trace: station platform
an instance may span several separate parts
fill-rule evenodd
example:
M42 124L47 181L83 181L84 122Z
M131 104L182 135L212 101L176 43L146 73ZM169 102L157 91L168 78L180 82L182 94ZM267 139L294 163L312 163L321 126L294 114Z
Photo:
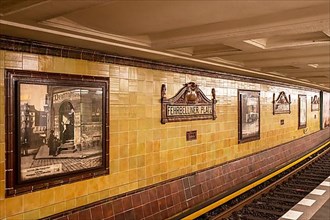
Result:
M282 220L330 220L330 176L312 191L296 205L292 208L279 219Z

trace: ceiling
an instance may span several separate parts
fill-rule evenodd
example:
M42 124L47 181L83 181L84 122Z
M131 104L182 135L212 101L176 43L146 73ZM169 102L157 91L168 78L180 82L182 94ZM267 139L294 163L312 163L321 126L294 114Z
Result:
M6 35L25 38L98 50L112 54L145 58L164 62L190 66L280 81L307 86L330 91L330 0L254 0L230 1L222 0L178 1L168 0L157 1L137 0L133 1L117 0L70 1L48 0L0 0L0 33Z

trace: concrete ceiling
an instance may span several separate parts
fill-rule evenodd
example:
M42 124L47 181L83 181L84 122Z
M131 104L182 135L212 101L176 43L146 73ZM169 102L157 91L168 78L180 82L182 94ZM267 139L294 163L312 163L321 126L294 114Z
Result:
M330 91L330 0L298 0L214 1L172 1L168 0L156 1L95 0L91 1L27 0L23 1L11 0L0 0L0 33L5 35L28 38L38 40L99 50L112 54L118 54L126 56L133 56L165 62L245 75L302 85Z

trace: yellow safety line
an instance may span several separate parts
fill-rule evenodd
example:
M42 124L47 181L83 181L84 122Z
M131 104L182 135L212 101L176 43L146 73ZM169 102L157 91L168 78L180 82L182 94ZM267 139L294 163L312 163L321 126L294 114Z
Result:
M238 196L266 181L290 168L320 150L330 143L330 141L329 141L318 148L308 154L286 166L263 178L255 182L254 182L247 186L223 198L189 215L183 218L183 220L189 220L194 219L215 208Z

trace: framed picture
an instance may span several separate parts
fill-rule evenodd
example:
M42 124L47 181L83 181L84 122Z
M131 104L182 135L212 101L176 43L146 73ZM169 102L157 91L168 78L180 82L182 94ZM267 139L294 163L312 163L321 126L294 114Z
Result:
M321 100L321 109L320 113L321 117L321 129L325 129L326 127L330 127L330 93L323 91L322 90L320 94Z
M298 95L298 125L298 129L305 128L306 128L307 124L307 99L306 95Z
M41 189L85 179L109 173L109 141L108 96L109 78L72 75L16 70L6 70L5 80L6 86L6 196L12 196Z
M276 99L275 92L273 95L273 114L290 114L291 112L290 107L291 101L291 97L286 95L284 91L281 91Z
M238 142L241 143L260 139L260 91L244 90L238 90L238 94L239 122L239 129Z
M311 111L319 111L320 99L316 94L314 97L311 97Z

